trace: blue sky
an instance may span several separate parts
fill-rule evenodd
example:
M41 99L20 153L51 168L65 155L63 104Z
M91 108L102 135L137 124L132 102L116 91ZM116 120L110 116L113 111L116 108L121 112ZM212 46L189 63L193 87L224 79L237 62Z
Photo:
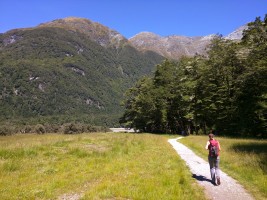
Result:
M41 23L71 16L86 18L104 25L117 31L127 38L129 38L142 31L148 31L163 36L173 35L196 36L202 36L217 33L224 35L229 34L237 28L251 21L254 21L257 16L261 16L262 20L267 12L267 0L0 0L0 34L15 28L23 28L36 26Z

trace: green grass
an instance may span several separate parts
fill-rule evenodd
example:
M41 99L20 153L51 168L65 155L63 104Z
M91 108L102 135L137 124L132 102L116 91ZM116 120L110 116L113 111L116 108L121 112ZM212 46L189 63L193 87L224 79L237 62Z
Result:
M179 157L168 142L166 136L146 134L104 133L93 133L89 134L69 135L52 134L38 135L30 134L0 137L0 194L1 200L24 199L56 199L64 197L78 196L82 199L159 199L163 200L180 199L205 199L204 191L196 183L185 164Z
M257 199L267 199L267 140L243 139L238 139L218 137L222 149L220 157L221 157L220 166L221 169L237 180ZM205 150L206 141L208 140L208 136L189 136L178 141L188 146L191 149L197 154L203 158L207 160L207 150Z

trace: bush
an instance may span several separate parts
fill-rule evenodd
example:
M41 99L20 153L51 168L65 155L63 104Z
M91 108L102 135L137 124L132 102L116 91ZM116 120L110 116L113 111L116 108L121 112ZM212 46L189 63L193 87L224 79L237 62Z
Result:
M41 124L37 124L35 127L35 132L38 134L42 134L46 133L45 127Z
M26 125L23 130L22 133L31 133L32 131L32 127L28 125Z
M11 135L12 133L12 128L8 126L4 126L6 125L0 127L0 136L2 136Z
M45 124L44 127L46 131L46 133L55 133L64 132L60 130L62 129L61 128L60 125L50 124Z
M89 125L86 127L88 133L89 132L97 132L97 128L93 126Z
M71 123L72 124L66 124L64 127L64 134L75 134L80 133L80 131L75 124Z

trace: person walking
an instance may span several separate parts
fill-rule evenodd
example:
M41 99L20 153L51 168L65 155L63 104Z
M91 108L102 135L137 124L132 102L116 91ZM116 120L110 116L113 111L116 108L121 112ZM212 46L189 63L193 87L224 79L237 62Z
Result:
M213 184L218 185L222 184L221 183L220 176L219 161L220 163L220 151L221 149L219 141L214 139L214 135L211 130L209 136L209 140L208 140L205 148L207 149L205 150L209 150L208 161L209 161L210 171L211 177Z

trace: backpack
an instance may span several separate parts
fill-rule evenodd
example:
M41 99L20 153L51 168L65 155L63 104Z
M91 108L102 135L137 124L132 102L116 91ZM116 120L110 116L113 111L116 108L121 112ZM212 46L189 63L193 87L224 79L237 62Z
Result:
M218 143L216 140L210 140L210 156L213 157L217 157L219 152Z

